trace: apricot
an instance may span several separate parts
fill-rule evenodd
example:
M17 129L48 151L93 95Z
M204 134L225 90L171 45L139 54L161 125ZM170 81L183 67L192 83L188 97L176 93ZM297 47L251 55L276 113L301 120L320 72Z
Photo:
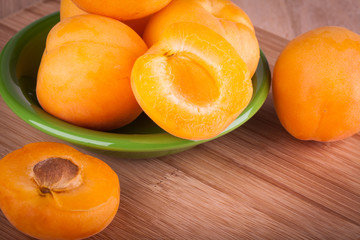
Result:
M89 13L79 8L78 6L74 4L72 0L61 0L60 7L60 19L63 20L63 19L79 15L85 14L89 14ZM142 35L144 31L150 16L148 16L143 18L130 20L126 21L121 21L130 27L141 36Z
M272 88L275 108L280 121L286 130L296 138L304 140L331 141L344 139L360 131L360 35L341 27L328 26L315 29L297 37L291 41L282 52L277 61L274 70Z
M145 17L150 15L158 11L164 7L172 1L170 0L139 0L135 1L131 0L106 0L102 1L84 0L73 0L74 3L80 8L87 12L100 15L109 17L120 20L126 20L137 19Z
M73 0L61 0L60 5L60 20L62 20L69 17L85 14L89 14L88 13L84 11L75 5L72 1Z
M78 126L99 130L109 130L121 127L131 122L139 116L142 111L133 94L130 83L130 76L132 67L136 59L144 53L147 49L146 45L140 37L128 26L116 20L96 15L88 14L65 19L53 27L48 36L45 51L39 68L36 91L39 102L44 110L58 118Z
M120 199L120 187L117 174L105 163L98 159L80 152L71 147L60 143L40 142L29 144L20 149L13 151L0 160L0 208L8 220L20 231L32 237L43 239L82 239L95 234L107 227L117 213Z
M252 94L252 85L249 71L246 65L229 42L220 35L208 28L200 24L187 22L178 22L168 27L160 41L155 44L142 56L135 62L132 72L131 79L132 89L137 100L144 111L153 121L166 131L178 137L194 140L212 138L225 129L242 111L250 101Z
M243 10L229 0L173 0L170 4L160 11L154 14L150 19L144 33L143 38L149 47L161 39L161 35L167 27L176 22L193 22L205 25L206 26L221 35L232 44L247 65L252 76L256 71L260 56L260 51L259 46L251 20Z

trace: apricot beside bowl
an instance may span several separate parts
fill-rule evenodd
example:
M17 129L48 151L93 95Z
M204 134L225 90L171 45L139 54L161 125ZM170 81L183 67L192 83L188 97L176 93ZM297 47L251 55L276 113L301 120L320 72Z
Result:
M0 56L0 93L6 103L13 112L30 125L37 129L57 138L85 147L110 153L114 153L118 156L128 158L146 158L163 156L183 151L190 148L213 139L195 141L178 138L167 133L160 128L145 115L144 113L132 123L119 129L109 132L103 132L91 130L75 126L60 120L46 113L40 106L37 100L35 92L36 80L37 72L45 44L47 34L50 30L59 20L59 13L55 13L37 20L20 31L11 39L3 49ZM230 132L240 126L252 117L260 108L263 104L268 94L270 86L270 70L265 56L261 51L261 56L257 70L252 79L254 89L254 93L250 103L246 108L232 124L220 134L214 138L216 138Z

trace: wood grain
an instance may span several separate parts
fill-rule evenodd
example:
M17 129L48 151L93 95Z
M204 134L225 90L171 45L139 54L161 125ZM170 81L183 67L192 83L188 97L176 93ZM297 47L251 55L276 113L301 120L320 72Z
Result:
M0 18L6 17L7 16L22 9L31 5L37 2L39 2L39 0L0 0Z
M105 161L118 173L121 184L121 204L114 221L102 232L90 239L355 239L360 239L360 134L356 135L346 140L332 143L322 143L295 140L280 125L275 113L270 95L261 110L248 122L230 134L182 153L161 158L141 160L122 159L99 152L94 152L73 146L81 151L100 158ZM10 152L28 143L40 141L62 142L31 127L17 117L0 99L0 158ZM23 10L0 21L0 49L13 34L34 20L58 9L59 0L46 0ZM288 41L257 26L257 37L272 67L278 55ZM0 212L0 239L31 239L12 227Z
M360 34L360 1L356 0L322 0L318 1L308 0L298 0L294 1L290 0L232 0L237 4L243 8L253 21L254 25L287 39L291 39L298 35L315 28L328 25L343 26Z

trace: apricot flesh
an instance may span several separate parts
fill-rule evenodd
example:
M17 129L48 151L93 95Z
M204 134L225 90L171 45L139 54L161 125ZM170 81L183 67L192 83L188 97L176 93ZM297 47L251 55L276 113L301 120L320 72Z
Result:
M158 12L151 16L148 24L146 27L143 37L148 46L151 46L161 39L161 36L167 27L176 22L192 22L204 25L221 35L232 44L248 67L252 76L255 72L260 58L260 51L254 28L250 19L242 9L229 0L173 0L170 4Z
M139 0L135 1L131 0L105 0L101 1L85 0L72 0L78 7L87 12L100 15L109 17L120 20L126 20L137 19L145 17L150 15L158 11L167 5L172 0Z
M116 20L96 15L87 14L64 19L51 30L47 39L46 48L39 68L36 91L39 102L44 110L58 118L78 126L98 130L111 130L124 126L137 118L142 111L131 90L130 79L131 70L135 60L147 50L147 46L143 41L131 28Z
M281 53L275 65L272 86L274 103L279 120L287 131L296 138L304 140L333 141L344 139L351 136L360 131L360 35L341 27L328 26L315 29L301 35L291 41Z
M131 78L132 88L136 98L145 113L164 130L178 137L196 140L214 137L226 128L242 111L250 101L252 94L252 85L249 71L247 67L230 43L220 35L203 25L187 22L183 22L174 24L167 28L161 39L136 61L133 68Z
M5 156L0 162L0 208L8 220L20 231L30 236L41 239L80 239L88 237L101 231L112 221L117 211L120 199L120 187L117 175L109 166L99 159L84 154L67 145L59 143L41 142L29 144Z

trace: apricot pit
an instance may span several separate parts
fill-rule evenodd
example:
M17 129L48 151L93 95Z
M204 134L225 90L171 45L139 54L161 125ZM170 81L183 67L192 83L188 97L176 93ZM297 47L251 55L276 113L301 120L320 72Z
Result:
M79 167L75 164L69 160L62 158L57 157L53 158L49 158L37 163L33 168L33 178L38 185L42 193L51 193L52 191L57 192L67 191L75 188L79 186L82 181Z

